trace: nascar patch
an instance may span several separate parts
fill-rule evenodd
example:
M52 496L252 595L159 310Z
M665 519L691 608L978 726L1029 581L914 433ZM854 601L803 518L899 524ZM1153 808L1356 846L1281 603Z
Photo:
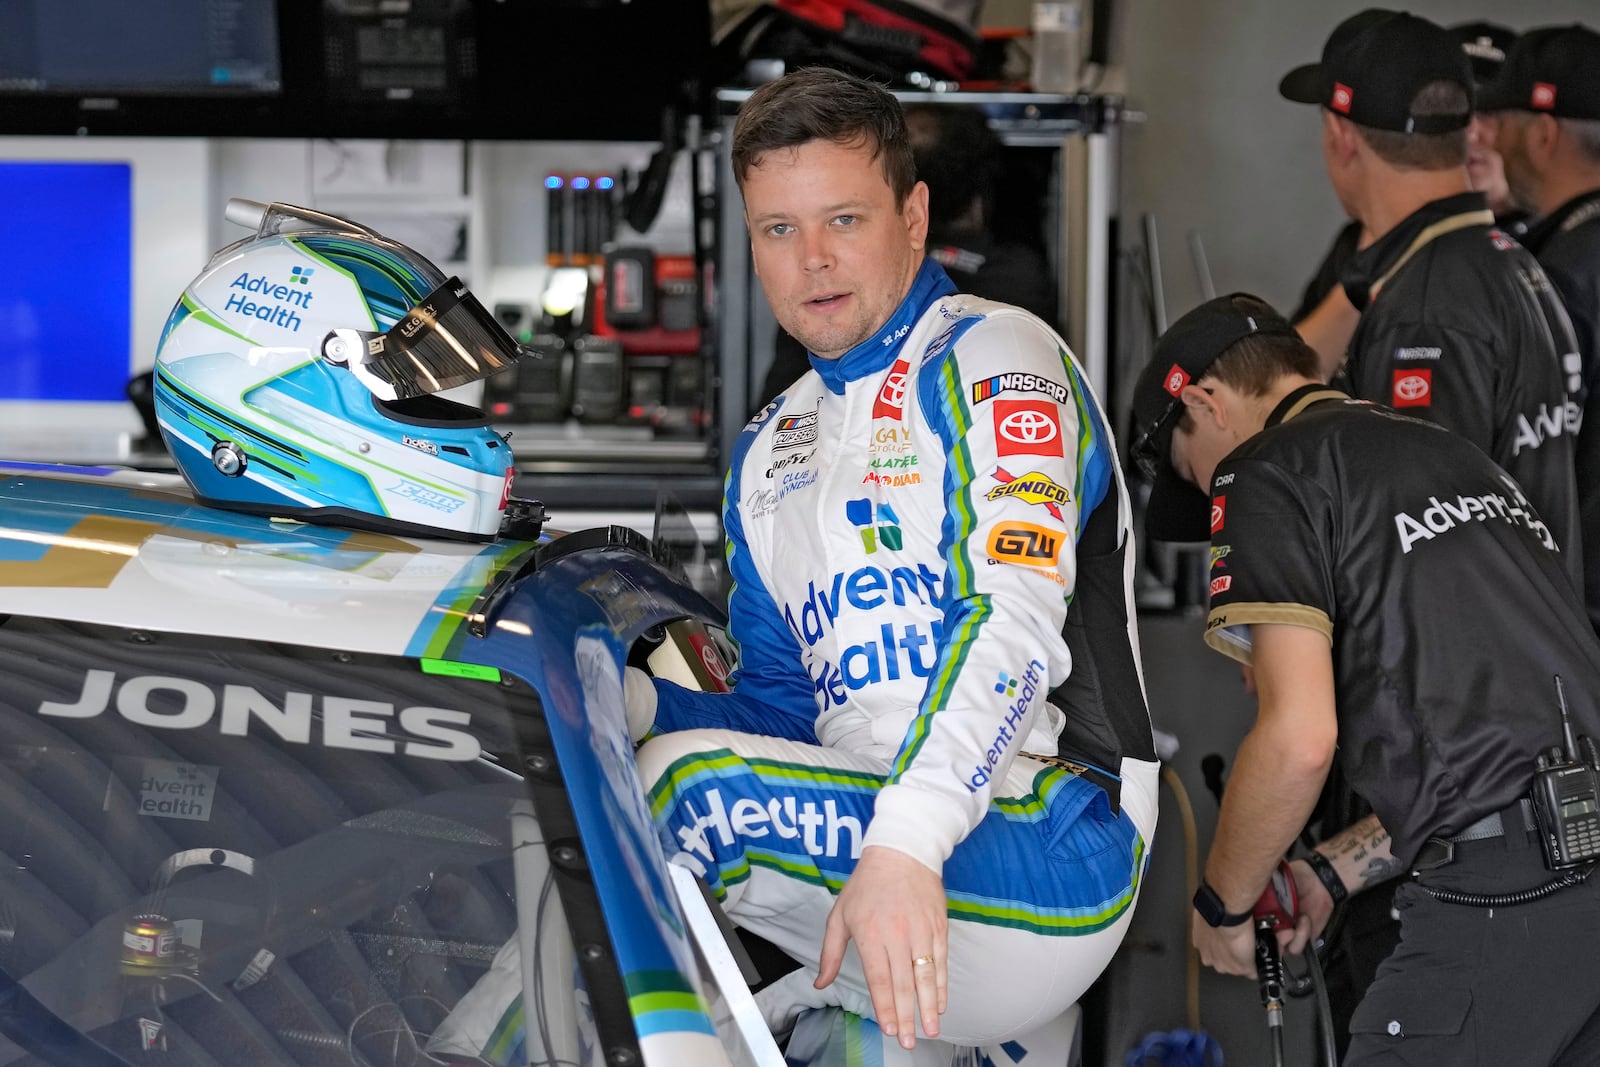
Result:
M1048 395L1058 404L1066 404L1069 396L1066 386L1050 379L1032 374L1019 372L1000 374L975 383L972 388L972 400L974 404L986 401L1003 392L1040 393Z

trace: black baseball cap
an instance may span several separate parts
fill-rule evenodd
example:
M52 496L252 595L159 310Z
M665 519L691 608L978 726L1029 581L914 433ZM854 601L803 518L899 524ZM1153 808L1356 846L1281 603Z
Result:
M1250 293L1236 293L1206 301L1177 320L1159 339L1133 390L1133 407L1136 436L1130 455L1153 485L1146 511L1146 535L1160 541L1189 542L1210 540L1210 495L1183 480L1171 465L1171 439L1184 407L1180 394L1185 386L1203 377L1215 361L1237 342L1251 335L1284 336L1300 340L1290 323ZM1258 306L1248 311L1234 304L1242 296Z
M1447 27L1447 31L1458 43L1468 58L1475 84L1480 94L1498 75L1517 36L1516 31L1502 25L1486 21L1475 21Z
M1547 113L1561 119L1600 120L1600 33L1576 23L1568 26L1538 28L1522 35L1512 47L1497 79L1483 91L1481 110L1522 110Z
M1294 102L1320 105L1363 126L1404 133L1437 134L1466 128L1471 111L1456 114L1412 115L1409 106L1419 91L1436 80L1461 84L1471 100L1474 87L1471 65L1456 38L1435 23L1408 13L1370 8L1340 23L1326 42L1320 62L1292 69L1280 82L1279 94Z

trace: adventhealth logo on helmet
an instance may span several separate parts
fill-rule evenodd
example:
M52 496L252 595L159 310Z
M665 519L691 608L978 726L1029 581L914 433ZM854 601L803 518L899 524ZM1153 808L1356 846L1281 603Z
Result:
M223 310L259 319L292 331L298 331L304 322L294 309L308 310L315 295L310 289L294 289L287 285L270 283L264 275L254 275L246 271L239 274L230 284L230 288L269 298L277 303L258 302L239 294L230 294ZM304 285L307 279L299 276L296 280ZM302 270L296 266L292 271Z
M215 256L186 289L170 314L156 353L154 399L163 440L196 496L207 505L345 526L355 514L370 528L401 535L487 540L501 534L529 536L529 512L507 508L507 471L515 469L514 454L478 409L444 398L445 390L479 381L518 362L522 350L465 286L414 251L350 221L290 205L231 201L229 219L256 231ZM407 414L405 403L429 396L426 426Z

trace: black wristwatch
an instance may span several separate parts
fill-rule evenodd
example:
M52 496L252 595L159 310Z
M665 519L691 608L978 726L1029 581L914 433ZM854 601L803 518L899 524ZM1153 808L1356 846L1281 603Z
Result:
M1193 906L1203 920L1212 928L1237 926L1249 921L1252 917L1252 913L1248 911L1241 913L1229 913L1215 890L1206 883L1202 881L1193 898Z

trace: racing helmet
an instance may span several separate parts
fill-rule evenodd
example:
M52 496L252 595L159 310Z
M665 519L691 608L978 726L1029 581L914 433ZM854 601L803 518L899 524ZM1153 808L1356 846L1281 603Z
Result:
M230 200L226 218L256 230L253 235L220 250L182 294L163 328L154 369L154 399L159 430L180 471L200 501L221 508L394 533L473 540L490 540L500 532L515 471L511 450L478 409L436 395L505 370L517 362L522 350L457 278L449 278L417 252L349 220L293 205Z

